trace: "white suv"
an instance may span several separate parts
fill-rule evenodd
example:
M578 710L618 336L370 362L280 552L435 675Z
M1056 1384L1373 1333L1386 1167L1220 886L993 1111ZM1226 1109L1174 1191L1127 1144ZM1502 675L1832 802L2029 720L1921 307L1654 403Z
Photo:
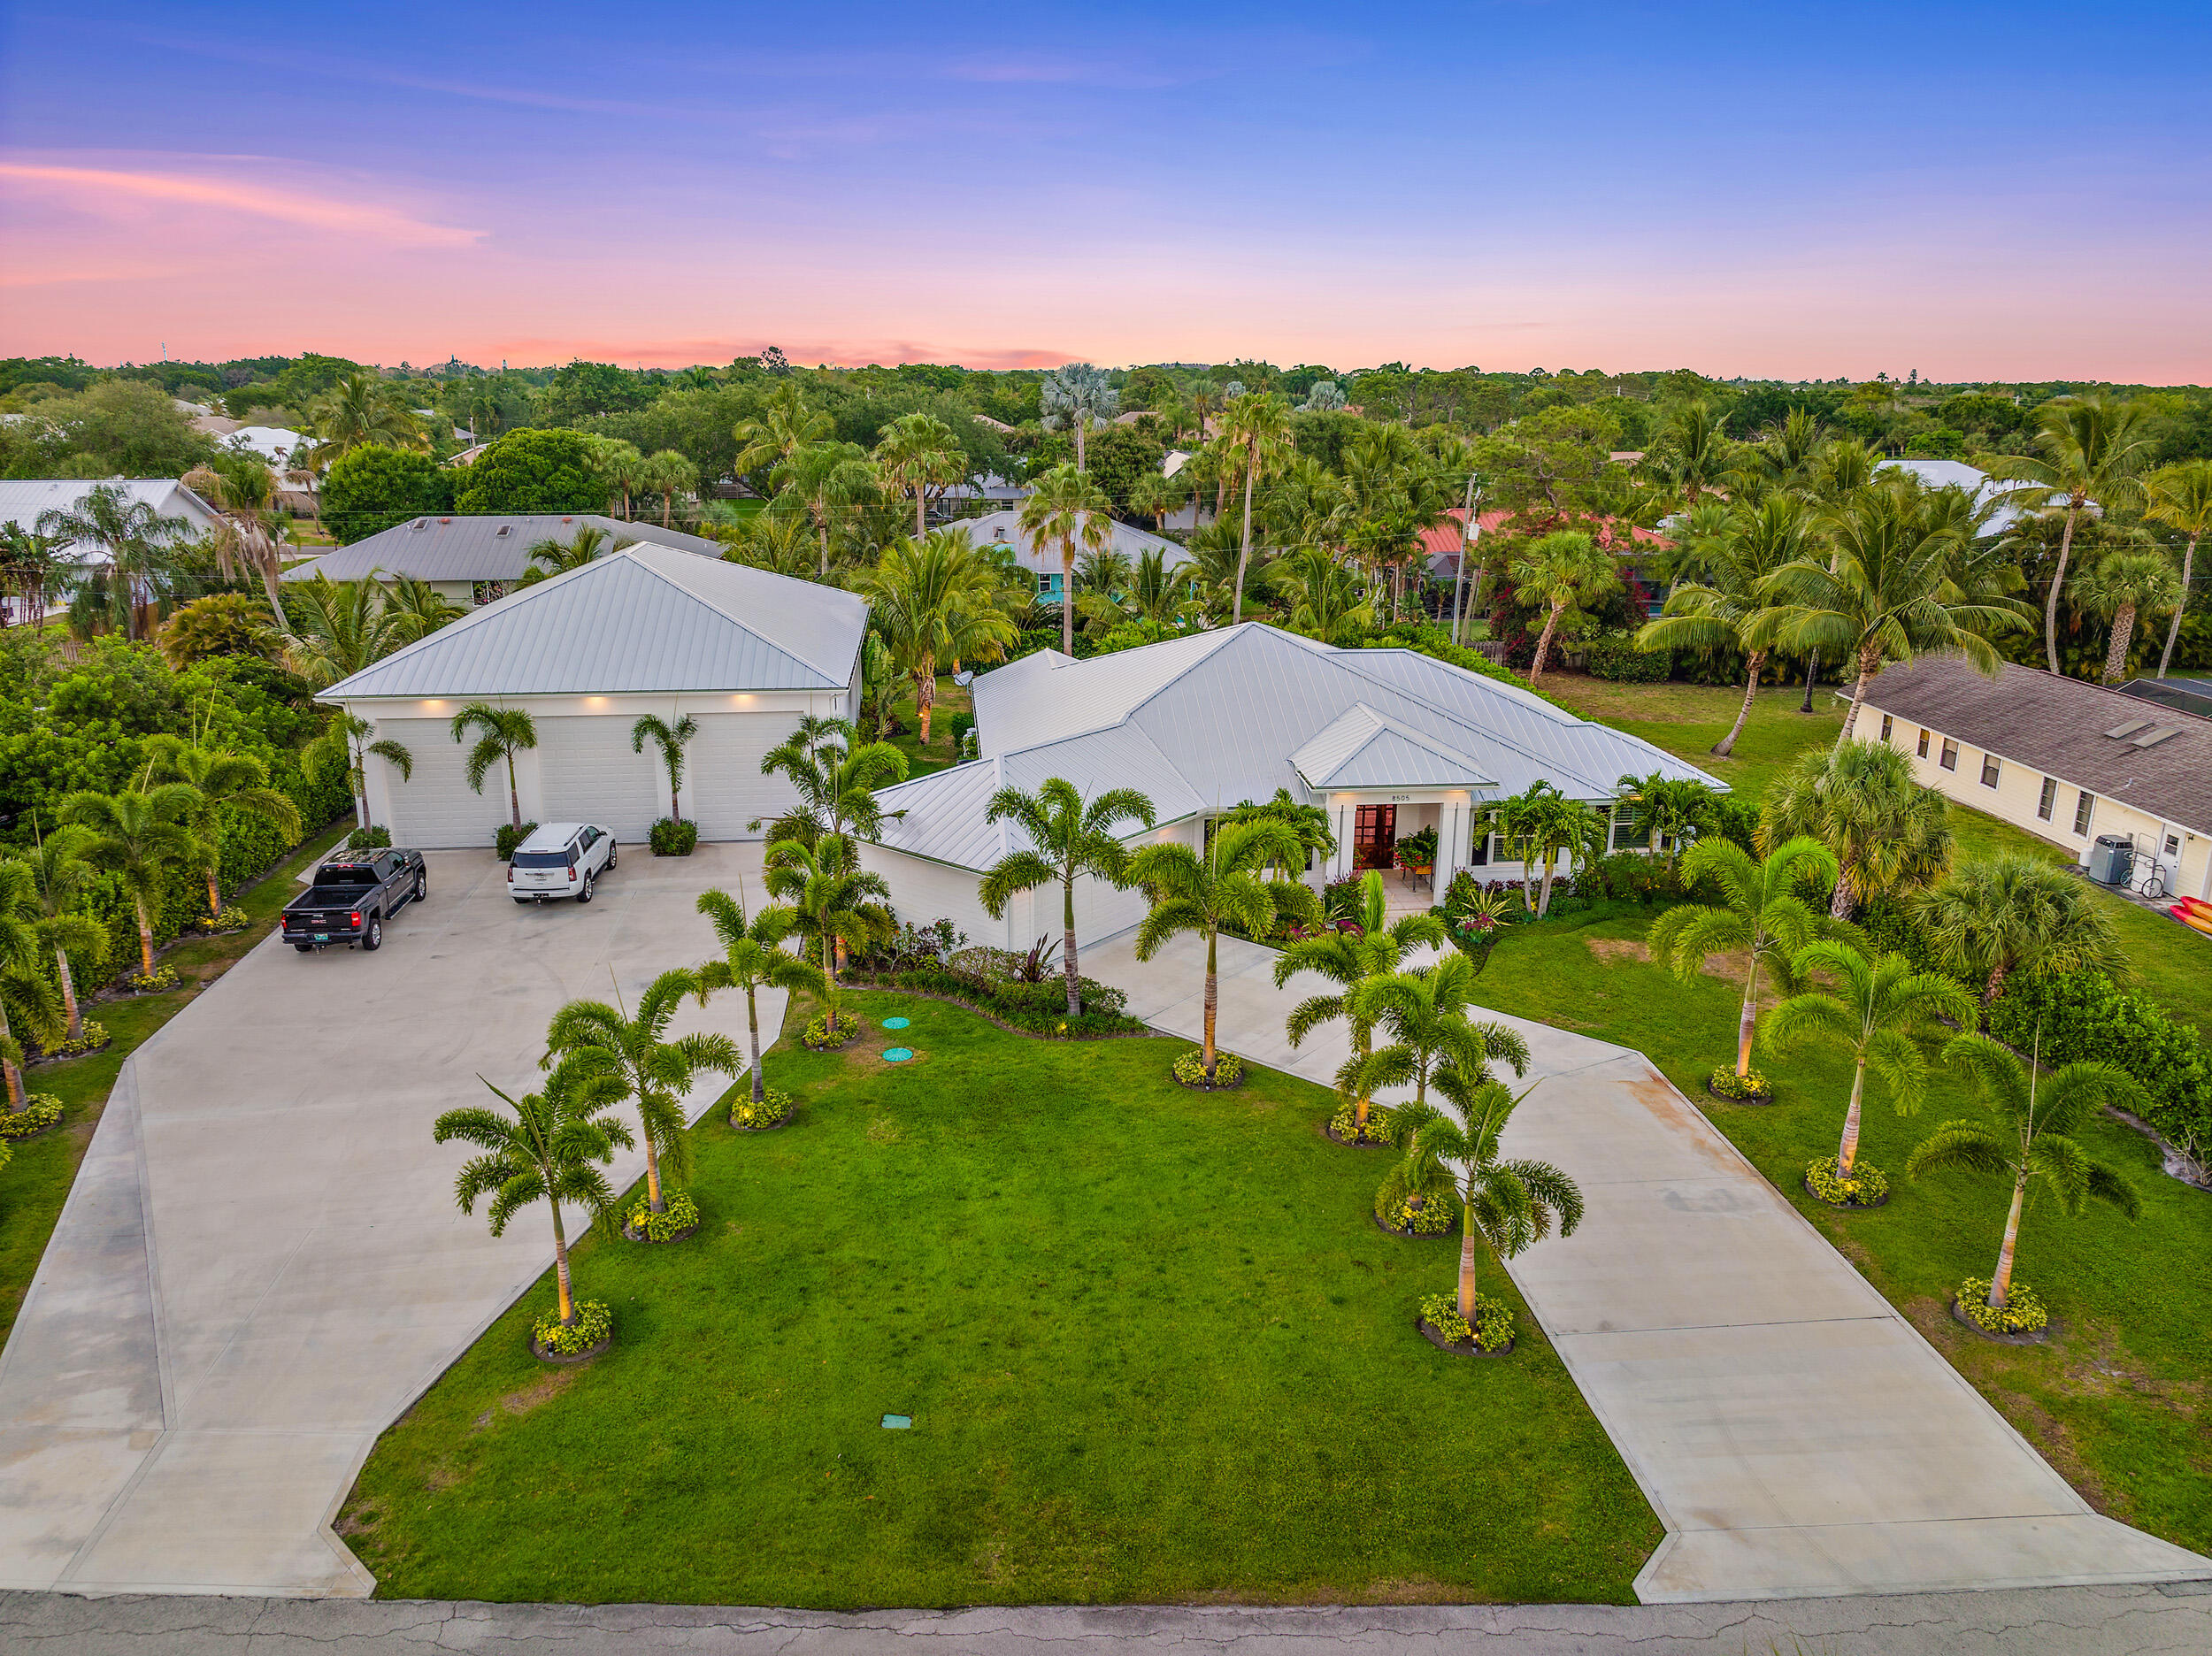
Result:
M617 844L612 833L599 826L580 824L553 824L539 826L516 849L509 863L507 879L510 891L517 903L541 902L549 899L572 897L580 904L591 901L596 878L616 867Z

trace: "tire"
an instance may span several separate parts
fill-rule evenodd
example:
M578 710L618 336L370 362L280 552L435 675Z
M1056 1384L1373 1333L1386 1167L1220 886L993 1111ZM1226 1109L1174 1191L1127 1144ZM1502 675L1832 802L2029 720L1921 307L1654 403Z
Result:
M589 871L584 875L575 900L580 905L588 903L592 901L594 887L594 877Z
M618 847L611 839L608 855L603 872L612 872L616 868Z
M382 919L380 916L371 915L359 942L361 952L373 952L380 947L382 936Z
M293 946L299 954L309 954L314 952L314 945L303 943Z
M426 896L426 870L419 872L411 901L418 902L425 900Z

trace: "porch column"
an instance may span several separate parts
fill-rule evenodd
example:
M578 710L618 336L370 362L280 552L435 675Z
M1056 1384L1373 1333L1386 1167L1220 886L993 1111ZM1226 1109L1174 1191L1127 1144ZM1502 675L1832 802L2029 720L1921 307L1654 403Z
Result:
M1457 867L1457 854L1462 840L1468 831L1465 804L1455 799L1448 799L1440 803L1439 817L1439 844L1433 868L1433 902L1441 903L1452 877Z
M1329 865L1331 880L1340 880L1348 876L1353 860L1354 851L1352 843L1355 824L1355 808L1348 799L1340 796L1331 803L1332 830L1336 839L1337 847Z

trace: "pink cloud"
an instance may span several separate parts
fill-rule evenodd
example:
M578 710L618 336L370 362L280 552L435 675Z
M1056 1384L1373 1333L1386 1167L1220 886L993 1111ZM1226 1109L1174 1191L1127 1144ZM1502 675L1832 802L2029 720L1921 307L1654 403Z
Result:
M482 238L482 231L431 223L400 208L377 201L314 193L211 175L0 160L0 179L73 207L105 205L119 198L206 209L322 231L367 237L389 246L468 248Z

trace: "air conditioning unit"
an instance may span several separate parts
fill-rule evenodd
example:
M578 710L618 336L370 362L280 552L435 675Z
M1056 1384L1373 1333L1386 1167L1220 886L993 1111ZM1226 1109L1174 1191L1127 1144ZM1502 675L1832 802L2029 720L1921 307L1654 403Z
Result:
M2130 881L2133 855L2132 840L2128 836L2099 835L2093 843L2088 862L2088 876L2093 881L2113 886L2125 886Z

